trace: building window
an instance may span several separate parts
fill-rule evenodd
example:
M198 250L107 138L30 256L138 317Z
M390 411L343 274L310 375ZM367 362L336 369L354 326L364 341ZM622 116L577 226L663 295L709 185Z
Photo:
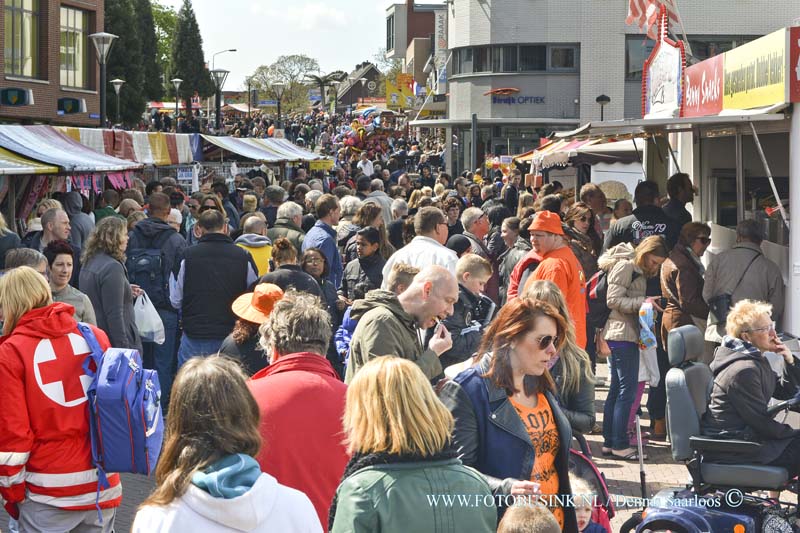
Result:
M394 15L389 15L386 20L386 50L390 51L394 49Z
M576 70L577 66L577 48L572 46L551 46L549 49L549 56L550 62L548 70Z
M489 47L475 47L473 54L473 67L472 72L478 73L481 72L491 72L491 66L489 60Z
M462 49L457 49L453 50L451 62L451 67L453 71L451 74L456 75L461 73L461 63Z
M88 42L89 16L86 11L61 6L60 11L60 82L62 86L82 88L88 87Z
M4 10L4 47L5 73L16 76L33 77L38 77L39 43L39 0L6 0Z
M500 71L505 72L517 72L518 68L517 53L518 55L517 46L502 46L502 67Z
M642 77L643 66L645 61L650 55L656 43L644 36L632 35L626 37L626 70L625 79L632 81L640 81Z
M546 61L547 54L546 53L547 47L543 45L524 45L519 47L519 70L524 72L527 71L545 71L547 66Z

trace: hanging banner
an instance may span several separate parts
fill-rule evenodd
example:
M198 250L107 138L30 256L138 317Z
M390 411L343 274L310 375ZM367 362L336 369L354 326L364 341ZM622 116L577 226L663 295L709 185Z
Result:
M776 104L786 101L786 71L787 57L786 53L787 37L787 29L784 28L726 52L724 58L723 106L726 109L748 109Z
M314 160L309 162L309 171L316 171L320 170L325 171L332 169L334 165L334 161L331 159L324 159L320 160Z
M790 94L789 101L797 103L800 102L800 26L790 28L789 44L790 54L789 70L790 86Z
M401 73L397 75L396 84L386 79L386 104L389 109L397 110L402 108L409 109L414 107L416 101L416 97L413 92L413 75Z
M670 118L680 116L683 97L682 92L683 70L685 66L685 55L682 41L676 42L666 36L669 26L669 18L665 8L662 4L659 15L658 40L651 54L644 64L642 85L643 91L642 113L644 118Z

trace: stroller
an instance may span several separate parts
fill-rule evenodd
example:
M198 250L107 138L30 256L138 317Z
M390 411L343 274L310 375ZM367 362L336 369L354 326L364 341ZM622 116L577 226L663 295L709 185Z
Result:
M608 531L612 531L610 522L616 513L609 494L605 476L594 464L589 446L583 435L574 433L573 437L580 449L570 448L569 469L571 474L585 481L597 496L595 505L592 512L592 521L602 526Z

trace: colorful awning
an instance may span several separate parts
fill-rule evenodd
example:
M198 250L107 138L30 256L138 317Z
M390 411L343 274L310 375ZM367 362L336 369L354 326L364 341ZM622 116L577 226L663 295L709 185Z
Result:
M44 164L31 160L15 154L0 147L0 175L41 174L52 174L58 172L58 167Z
M0 125L0 147L31 159L60 167L67 172L102 172L130 170L140 168L141 164L100 153L78 142L50 126L43 125L33 126L11 125Z
M325 158L321 155L297 146L285 139L263 138L245 138L203 135L203 139L225 150L255 161L272 162L282 162L313 161Z
M179 134L155 132L134 132L121 130L61 127L59 129L69 137L94 150L112 156L131 160L146 165L165 166L187 164L197 161L202 161L202 152L199 134Z

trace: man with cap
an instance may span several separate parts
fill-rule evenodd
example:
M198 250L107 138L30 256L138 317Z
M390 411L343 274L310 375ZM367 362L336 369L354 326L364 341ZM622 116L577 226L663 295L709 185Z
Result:
M231 309L238 318L232 332L223 342L220 348L220 353L230 356L238 360L249 375L253 375L268 365L268 358L260 345L259 327L266 322L276 303L283 298L284 293L282 289L276 285L269 283L262 283L255 286L254 292L249 292L240 296L232 303Z
M564 233L559 215L548 211L542 211L537 213L529 228L530 237L533 249L541 258L539 265L530 277L523 287L527 287L533 280L548 280L554 282L560 289L565 299L571 320L574 326L577 344L582 348L586 347L587 338L586 333L586 316L585 275L579 262L564 238Z

